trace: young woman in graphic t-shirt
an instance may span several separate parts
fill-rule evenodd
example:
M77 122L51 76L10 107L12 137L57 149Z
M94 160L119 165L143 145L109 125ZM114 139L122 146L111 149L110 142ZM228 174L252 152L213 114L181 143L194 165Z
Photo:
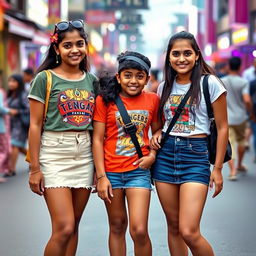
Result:
M75 255L78 241L78 225L85 207L88 201L93 183L93 175L94 171L90 136L89 132L92 128L92 118L95 100L95 92L94 83L96 79L88 70L88 39L81 20L60 22L56 24L48 53L44 62L39 68L31 88L29 95L31 119L30 117L29 145L31 160L31 166L29 182L32 191L44 196L52 220L52 234L45 249L44 255L68 256ZM46 95L46 84L47 78L45 72L46 68L51 72L52 84L47 115L45 122L43 118Z
M170 38L166 54L165 65L165 81L159 87L158 91L161 96L160 107L160 115L164 115L165 123L163 128L153 135L152 142L152 146L156 149L160 148L154 165L153 176L160 201L165 214L168 228L168 243L171 256L188 256L188 246L193 255L202 256L214 256L213 251L210 245L200 233L200 221L204 206L208 190L208 186L213 187L215 184L215 190L213 197L217 196L222 190L223 180L221 172L228 139L227 110L226 101L226 91L223 85L217 77L213 75L212 69L205 63L199 48L193 35L184 31L174 35ZM204 97L202 83L205 74L210 74L208 84L210 96L218 132L217 151L216 159L212 172L210 172L210 164L208 159L207 136L209 133L209 121ZM162 132L165 133L177 107L190 87L192 87L192 93L181 114L174 126L162 148L161 149L159 143L161 140Z
M118 57L118 72L115 77L104 78L100 79L100 85L105 88L101 96L97 97L94 117L93 152L97 175L97 186L98 196L105 201L105 205L107 210L109 223L109 248L111 256L126 254L126 249L125 236L129 218L129 230L134 243L135 254L148 256L152 254L152 249L147 227L151 185L151 180L149 168L155 160L155 151L149 149L149 140L148 133L150 126L153 132L159 128L157 115L159 99L157 94L141 92L149 79L149 69L151 64L148 58L136 52L126 52ZM139 159L134 145L129 135L125 132L122 118L113 100L119 95L127 110L131 120L136 126L137 130L136 135L144 157ZM126 208L126 199L128 204L128 208Z

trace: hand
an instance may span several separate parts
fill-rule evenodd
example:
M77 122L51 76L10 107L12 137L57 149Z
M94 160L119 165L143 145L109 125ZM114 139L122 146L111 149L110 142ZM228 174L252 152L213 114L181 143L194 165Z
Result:
M97 179L96 172L94 172L93 183L93 187L91 193L97 193Z
M9 109L9 114L12 116L14 116L18 114L18 110L16 109Z
M98 196L103 200L107 202L111 203L110 197L113 197L112 187L110 182L108 178L105 176L99 179L98 178L97 184L97 188Z
M155 160L155 154L154 156L151 152L150 154L139 159L132 164L134 165L138 165L139 167L140 168L145 169L149 169L154 162Z
M215 197L222 191L223 187L223 179L221 171L219 168L215 168L215 166L211 174L210 181L210 185L209 185L211 189L213 188L213 184L215 185L215 189L214 193L212 197L214 198Z
M157 149L161 148L160 143L161 143L162 135L162 130L160 129L154 133L150 141L150 147L155 150L159 150Z
M35 193L41 196L44 194L44 180L43 175L41 171L41 170L35 170L31 171L30 170L29 179L29 185L31 190Z

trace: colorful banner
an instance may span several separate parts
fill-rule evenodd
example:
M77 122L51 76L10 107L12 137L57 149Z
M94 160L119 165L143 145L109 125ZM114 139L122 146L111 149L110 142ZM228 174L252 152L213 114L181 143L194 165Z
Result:
M61 13L61 0L48 0L49 9L48 20L49 25L51 24L55 24L60 21Z

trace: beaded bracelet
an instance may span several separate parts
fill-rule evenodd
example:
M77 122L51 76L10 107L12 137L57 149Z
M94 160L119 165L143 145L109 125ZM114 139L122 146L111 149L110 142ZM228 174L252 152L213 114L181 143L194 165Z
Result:
M220 171L223 167L224 166L219 167L219 166L214 165L214 168L220 169Z
M41 170L36 170L38 171L33 171L32 173L31 170L29 174L31 175L35 174L39 172L41 172Z
M97 176L97 180L98 180L106 176L106 174L103 174L98 177Z

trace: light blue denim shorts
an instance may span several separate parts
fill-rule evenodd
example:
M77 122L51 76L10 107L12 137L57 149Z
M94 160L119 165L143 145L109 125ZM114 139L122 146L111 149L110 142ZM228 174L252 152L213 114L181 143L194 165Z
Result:
M124 188L122 189L131 188L137 188L152 189L151 184L151 179L150 170L148 169L137 168L137 169L129 171L117 173L115 172L106 172L106 174L111 184L113 189Z

